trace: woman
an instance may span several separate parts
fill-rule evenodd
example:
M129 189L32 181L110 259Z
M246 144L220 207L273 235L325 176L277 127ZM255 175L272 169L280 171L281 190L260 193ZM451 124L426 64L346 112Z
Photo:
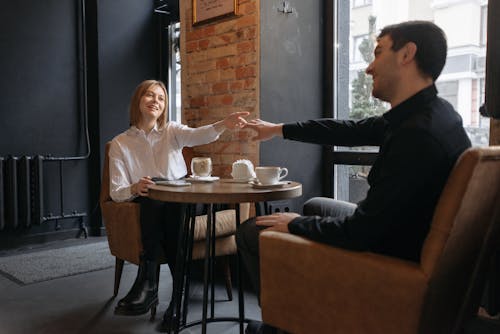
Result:
M249 112L237 112L218 122L197 128L193 128L174 122L168 122L166 113L167 105L167 91L162 81L146 80L137 87L132 97L130 105L130 128L113 139L111 143L109 155L110 167L110 196L116 202L135 201L141 204L140 217L143 249L136 279L131 289L125 297L119 301L115 309L115 314L130 315L144 314L158 303L156 274L158 259L164 252L173 278L174 274L179 224L183 215L183 205L176 203L168 203L152 200L147 197L149 185L154 184L151 177L160 177L173 180L186 176L187 171L182 153L182 147L206 144L216 140L227 129L239 129L246 123L243 116L248 116Z

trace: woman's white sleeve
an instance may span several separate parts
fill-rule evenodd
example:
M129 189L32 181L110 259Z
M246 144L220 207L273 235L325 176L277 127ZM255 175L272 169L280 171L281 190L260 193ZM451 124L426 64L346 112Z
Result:
M131 201L136 197L131 192L132 183L130 179L128 171L126 167L121 153L115 143L112 143L109 152L110 192L110 196L114 201L119 202Z
M176 128L176 136L179 143L181 147L187 146L189 147L211 143L219 138L220 134L214 127L212 124L203 126L196 128L192 128L182 124L178 124Z

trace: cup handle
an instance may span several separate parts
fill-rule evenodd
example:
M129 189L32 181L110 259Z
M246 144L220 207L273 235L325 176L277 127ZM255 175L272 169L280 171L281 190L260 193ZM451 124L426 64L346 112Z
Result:
M280 174L279 179L280 180L284 178L288 175L288 169L286 168L281 168L280 171L279 176ZM284 175L283 173L284 171Z

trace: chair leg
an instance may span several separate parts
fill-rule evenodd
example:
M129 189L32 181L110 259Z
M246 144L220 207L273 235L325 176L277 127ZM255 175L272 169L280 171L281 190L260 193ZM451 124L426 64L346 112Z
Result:
M223 270L225 281L228 300L231 301L233 300L232 291L231 271L230 266L229 256L224 256L220 259L222 260Z
M113 297L115 297L117 296L120 284L122 272L123 270L124 260L120 259L117 257L115 257L115 271L114 288L114 292Z

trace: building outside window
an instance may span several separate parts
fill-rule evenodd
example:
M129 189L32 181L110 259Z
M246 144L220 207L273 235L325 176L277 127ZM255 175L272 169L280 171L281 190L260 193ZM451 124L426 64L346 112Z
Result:
M351 56L351 58L352 62L359 62L363 61L363 56L361 51L360 50L361 45L365 39L366 40L368 38L368 34L363 34L365 35L355 36L353 38Z
M480 26L481 24L480 31L480 45L482 46L486 46L487 34L487 5L483 5L482 7L481 5L481 11Z
M455 109L457 109L458 103L458 90L459 82L457 81L448 81L446 82L440 82L436 83L436 86L438 90L440 96L450 102Z
M372 0L353 0L352 2L352 6L353 8L358 7L366 6L371 4L372 2Z

